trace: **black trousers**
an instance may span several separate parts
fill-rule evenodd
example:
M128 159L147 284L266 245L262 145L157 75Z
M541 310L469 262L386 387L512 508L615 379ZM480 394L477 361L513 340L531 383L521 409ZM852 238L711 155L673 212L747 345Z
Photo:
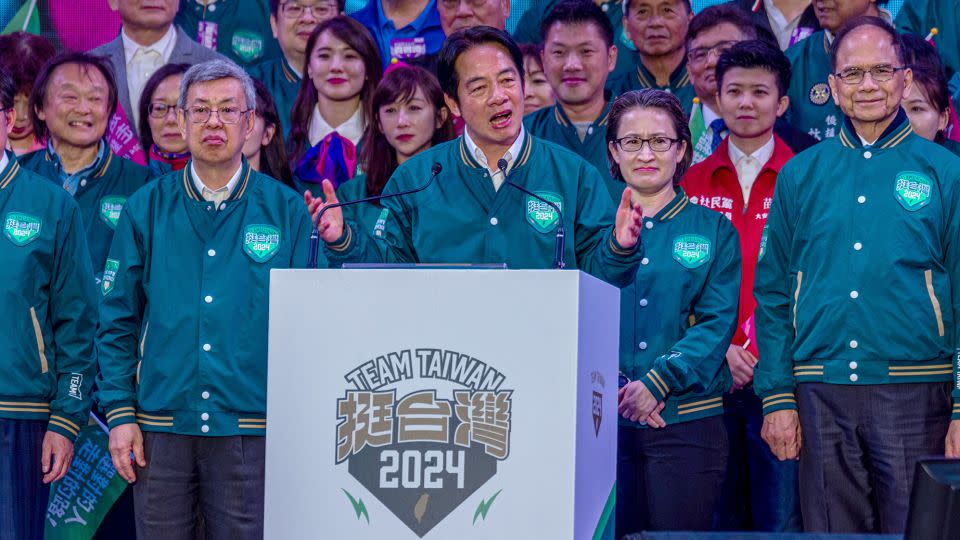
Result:
M147 467L136 469L137 481L134 485L135 513L138 538L142 540L197 540L197 522L202 518L206 538L213 540L259 540L263 538L265 438L256 436L200 437L164 433L144 432L144 450Z
M729 452L728 440L722 416L716 416L703 419L669 425L661 429L643 429L620 426L618 434L617 499L616 508L616 537L647 530L674 530L697 531L710 530L712 517L719 500Z
M49 485L42 482L43 475L41 462L42 442L47 430L47 421L6 419L0 417L0 540L42 540L44 535L45 518L49 494Z
M841 385L817 383L803 383L798 386L797 395L802 434L802 446L800 456L800 485L802 517L805 532L902 534L905 527L915 463L924 456L943 456L951 412L951 383L921 383L878 385Z

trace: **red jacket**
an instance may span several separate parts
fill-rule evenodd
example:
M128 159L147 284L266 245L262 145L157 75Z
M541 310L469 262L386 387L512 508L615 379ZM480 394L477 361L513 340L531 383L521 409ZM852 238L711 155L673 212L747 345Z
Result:
M745 344L747 337L743 330L744 323L753 315L756 305L753 295L754 274L759 252L762 234L771 204L777 175L782 167L794 154L779 137L774 136L775 141L773 155L762 168L750 191L749 201L744 205L743 196L736 169L729 156L729 138L724 139L714 153L701 162L691 167L682 180L682 185L691 202L719 211L732 221L739 234L743 260L738 322L737 329L732 342L739 345ZM747 348L753 355L758 355L756 344L752 341Z

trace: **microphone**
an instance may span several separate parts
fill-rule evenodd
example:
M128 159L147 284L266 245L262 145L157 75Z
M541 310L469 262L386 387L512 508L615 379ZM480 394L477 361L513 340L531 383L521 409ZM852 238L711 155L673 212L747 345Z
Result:
M323 215L329 210L333 208L344 207L368 202L372 202L412 194L426 189L442 171L442 167L440 163L434 162L431 168L431 175L427 182L418 187L400 192L367 197L351 201L344 201L328 205L321 209L313 223L313 228L311 233L307 268L313 269L317 268L317 259L319 254L320 238L318 225Z
M497 166L503 175L505 183L536 199L550 207L557 212L559 219L556 236L556 243L554 265L555 269L561 269L565 268L564 252L565 246L565 229L562 211L558 205L531 191L511 181L507 174L507 161L502 158L498 160Z

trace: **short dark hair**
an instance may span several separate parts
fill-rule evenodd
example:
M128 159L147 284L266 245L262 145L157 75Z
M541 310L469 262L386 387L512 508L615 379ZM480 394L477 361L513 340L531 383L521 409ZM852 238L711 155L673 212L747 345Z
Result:
M622 117L633 108L658 109L664 112L670 117L678 138L687 145L682 161L678 163L673 176L673 185L677 186L691 164L692 158L691 134L686 115L680 102L677 97L666 91L655 89L645 89L628 91L616 98L610 109L606 134L607 154L611 175L620 182L625 182L619 166L614 159L609 146L615 142Z
M549 32L552 26L557 23L574 25L579 24L595 24L598 28L606 43L608 48L613 45L614 31L612 24L602 9L591 0L563 0L551 9L541 23L540 28L541 43L545 43Z
M779 47L762 40L750 40L738 43L723 53L718 60L716 68L716 73L718 92L722 85L724 76L731 68L764 69L776 76L779 97L786 95L791 79L791 64Z
M949 109L950 97L948 82L942 62L935 48L925 39L918 35L910 33L901 34L901 39L904 63L913 70L913 85L919 85L926 94L934 108L941 113Z
M41 36L22 32L16 32L0 36L0 66L4 66L12 76L18 93L29 95L33 86L35 79L43 64L56 55L56 50L53 44L47 39Z
M270 12L275 17L279 18L279 7L283 0L269 0L269 4ZM346 0L336 0L337 5L339 14L345 12L345 4Z
M109 60L105 57L86 52L65 52L54 57L45 63L38 74L29 99L29 108L36 139L42 140L48 137L49 133L45 123L39 117L37 110L43 107L47 94L49 82L56 69L67 64L78 64L84 72L92 68L98 70L105 79L108 89L108 118L113 116L117 110L118 100L117 87Z
M881 18L873 16L858 16L847 22L838 32L830 48L831 67L834 71L837 66L837 55L842 42L855 30L862 27L874 27L886 33L890 38L893 45L899 61L904 62L904 53L902 37L888 22Z
M294 182L289 160L286 152L282 126L275 102L266 85L258 79L252 79L257 97L255 114L263 120L266 127L274 126L274 134L267 146L261 149L260 172L277 180L296 191L297 187Z
M748 39L756 39L758 35L756 26L747 12L737 4L731 3L725 3L707 7L692 18L687 32L686 41L687 45L698 36L709 29L725 23L733 25Z
M17 92L16 84L12 75L8 69L0 65L0 110L8 110L14 106L14 98Z
M456 71L455 66L458 57L477 46L486 44L499 45L506 49L515 64L522 88L524 84L523 56L517 44L505 31L486 26L477 26L456 31L447 38L438 54L437 73L441 88L445 94L459 104L459 98L457 93L459 82L459 76Z
M150 148L155 143L149 123L149 106L152 101L154 93L159 85L167 78L176 75L181 75L186 72L191 64L179 63L162 65L146 82L142 91L138 105L140 143L144 152L149 152Z

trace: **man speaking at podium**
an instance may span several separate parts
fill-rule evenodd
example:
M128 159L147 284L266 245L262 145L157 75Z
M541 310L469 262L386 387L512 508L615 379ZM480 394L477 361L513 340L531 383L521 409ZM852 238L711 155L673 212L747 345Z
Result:
M462 137L419 153L399 167L383 190L385 195L407 191L431 183L422 191L382 200L383 209L373 231L358 231L355 224L345 223L339 208L331 208L320 217L318 228L332 267L345 262L457 263L505 263L512 268L548 268L556 265L555 243L558 226L570 237L562 253L571 268L580 268L614 285L624 286L631 282L642 254L639 245L641 210L633 208L626 188L616 209L598 171L573 152L525 133L522 125L524 92L522 55L507 33L483 25L456 32L449 37L438 55L438 74L448 107L467 124ZM304 194L315 220L324 207L338 203L331 183L323 181L325 202Z

